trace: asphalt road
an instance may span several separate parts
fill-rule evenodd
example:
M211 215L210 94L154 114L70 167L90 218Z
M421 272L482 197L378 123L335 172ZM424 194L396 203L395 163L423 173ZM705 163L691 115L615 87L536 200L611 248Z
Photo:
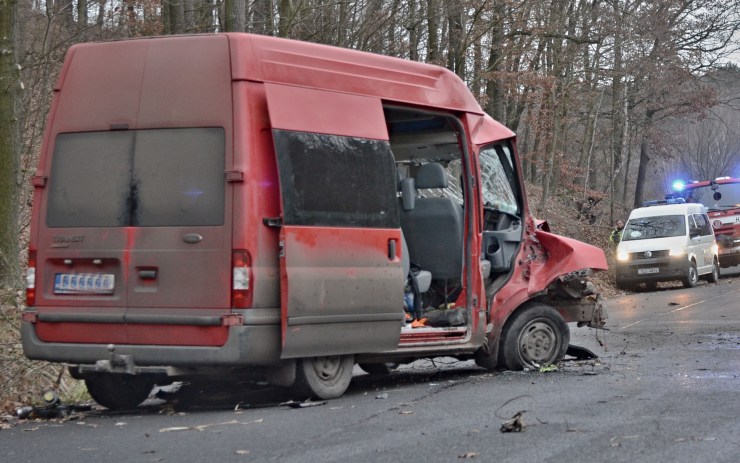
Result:
M600 356L598 360L563 362L557 372L486 372L467 362L419 362L380 379L358 372L346 396L314 407L296 408L280 404L286 397L253 385L243 385L244 391L190 387L176 394L177 408L153 400L134 412L118 413L99 411L72 414L71 419L29 421L0 432L0 462L198 462L202 461L237 462L399 462L404 461L447 462L464 460L511 462L736 462L740 453L740 268L725 270L719 284L702 283L695 289L672 288L633 294L607 300L609 332L572 328L572 343L587 347ZM501 426L520 411L524 426L521 432L501 432Z

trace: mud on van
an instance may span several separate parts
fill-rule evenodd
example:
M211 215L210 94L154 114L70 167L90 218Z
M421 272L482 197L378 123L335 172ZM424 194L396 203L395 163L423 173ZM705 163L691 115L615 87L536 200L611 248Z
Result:
M486 115L460 79L439 67L350 50L248 34L216 34L77 45L70 48L56 87L37 172L27 284L27 308L22 315L23 346L28 358L68 363L73 376L84 379L93 398L108 408L133 407L145 399L153 386L199 375L223 378L257 374L274 384L293 387L296 396L337 397L346 392L355 362L370 372L387 371L389 365L438 356L474 359L485 368L516 368L558 362L569 345L568 322L600 327L605 317L588 280L590 270L607 268L602 250L549 232L530 216L512 132Z

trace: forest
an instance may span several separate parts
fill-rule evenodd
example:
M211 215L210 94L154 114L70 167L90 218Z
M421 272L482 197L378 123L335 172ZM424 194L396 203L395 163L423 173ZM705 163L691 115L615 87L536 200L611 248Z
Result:
M740 176L740 70L734 63L739 48L740 0L0 0L0 305L0 409L28 395L23 379L42 374L49 382L57 380L56 370L18 361L17 324L21 306L33 176L55 82L67 48L76 43L175 34L246 32L327 44L441 65L462 77L487 113L515 131L532 210L538 218L556 220L563 212L595 231L593 241L607 235L611 224L643 200L663 197L672 179L705 179L728 175Z

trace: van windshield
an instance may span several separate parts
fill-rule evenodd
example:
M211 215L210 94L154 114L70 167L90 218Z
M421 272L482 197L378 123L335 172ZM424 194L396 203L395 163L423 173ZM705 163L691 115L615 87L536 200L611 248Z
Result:
M625 227L622 237L622 241L638 240L659 238L677 236L682 236L686 234L686 224L684 215L668 215L664 216L659 216L638 218L629 220Z
M59 134L56 139L49 184L49 194L46 221L49 227L199 226L222 225L224 220L224 169L225 136L223 128L186 128L76 133Z

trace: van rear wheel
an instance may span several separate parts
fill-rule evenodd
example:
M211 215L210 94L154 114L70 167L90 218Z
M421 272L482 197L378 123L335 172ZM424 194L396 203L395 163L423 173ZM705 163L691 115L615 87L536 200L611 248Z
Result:
M710 283L716 283L719 281L720 273L720 268L717 259L713 259L713 264L712 271L706 276L706 280Z
M520 311L504 325L499 352L499 360L502 365L511 370L521 370L525 368L534 368L559 362L565 356L569 343L570 334L567 324L559 313L551 306L540 303L532 303Z
M296 378L293 387L293 393L302 399L308 398L321 399L334 399L342 396L347 389L351 381L354 364L354 355L349 355L337 356L315 357L299 359L296 366Z
M103 373L86 376L84 380L88 391L91 397L99 404L109 409L128 409L135 408L147 399L156 383L154 379L144 376L122 374Z

